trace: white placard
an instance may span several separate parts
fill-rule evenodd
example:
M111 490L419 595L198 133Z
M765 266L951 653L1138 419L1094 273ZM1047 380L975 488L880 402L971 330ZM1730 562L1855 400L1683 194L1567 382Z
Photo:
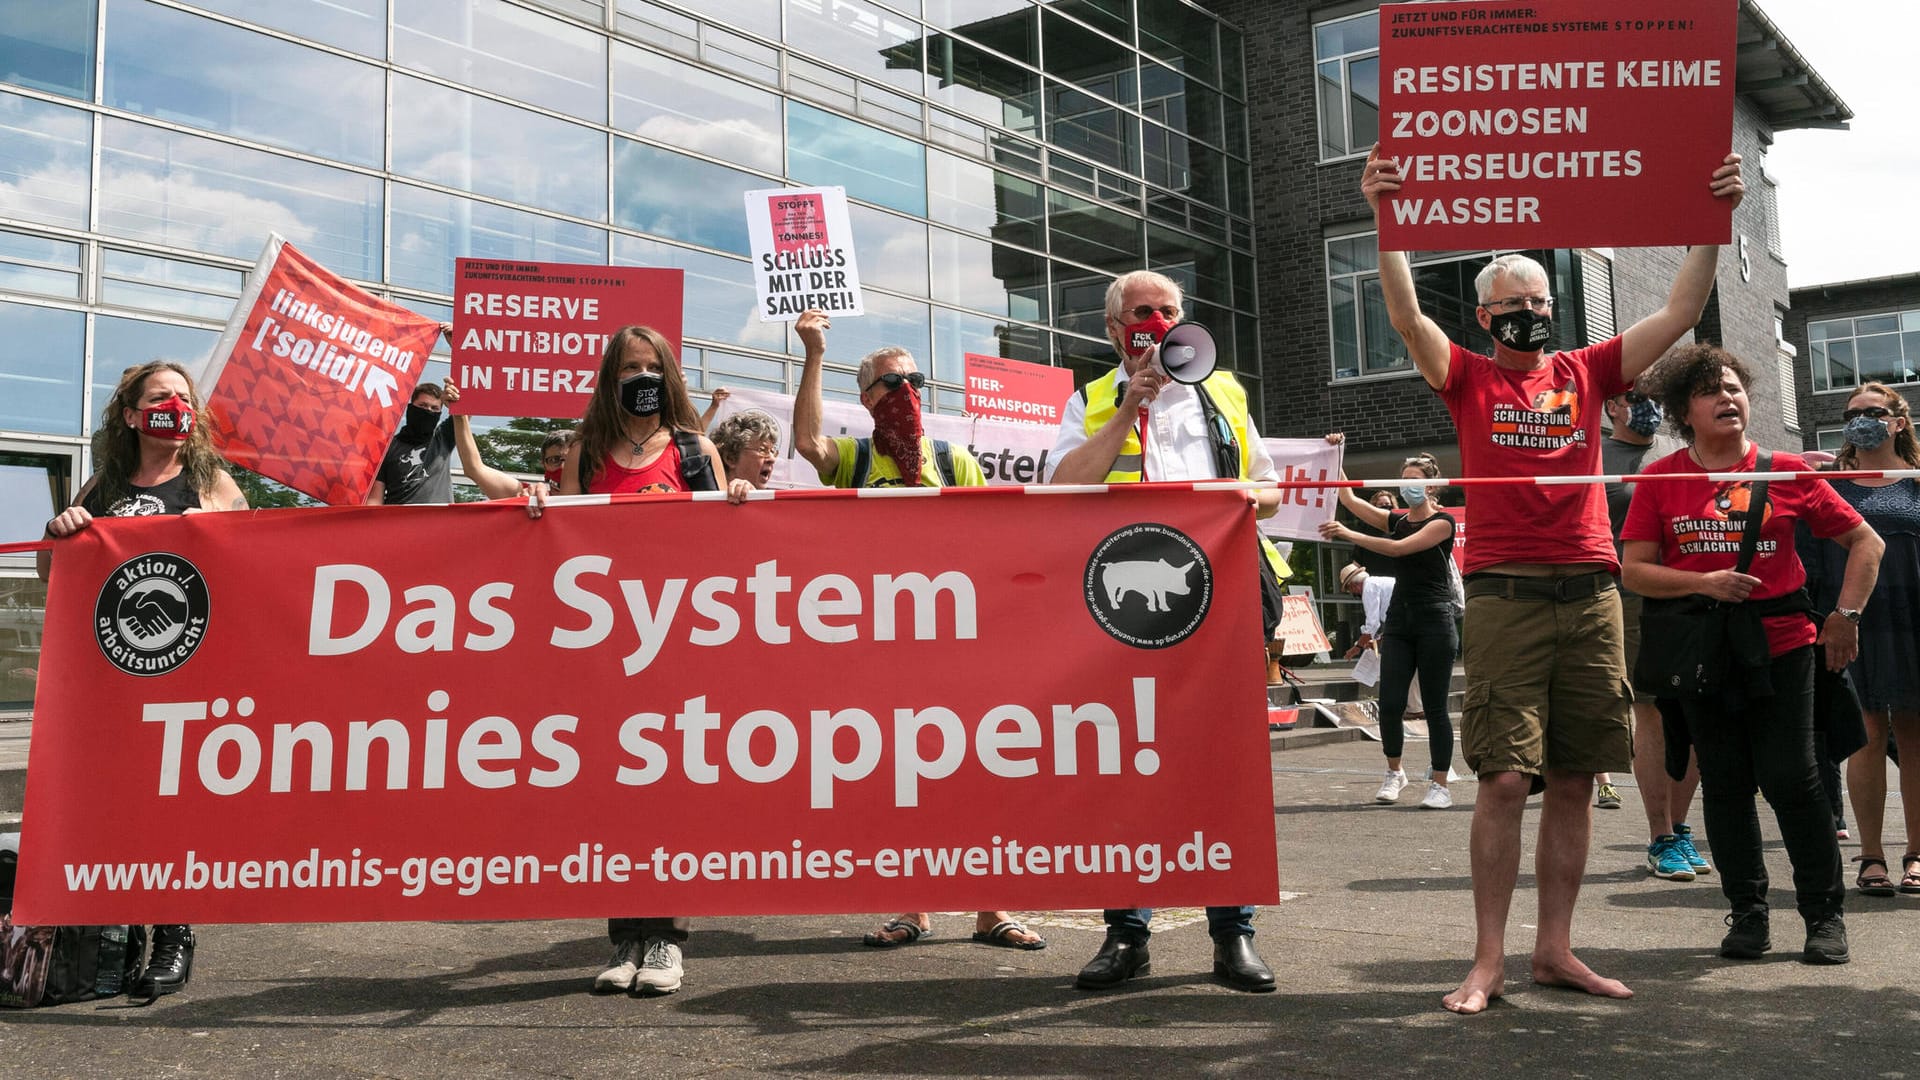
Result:
M760 322L792 322L808 309L819 309L831 315L860 315L864 313L860 283L844 188L835 186L746 191L745 202Z

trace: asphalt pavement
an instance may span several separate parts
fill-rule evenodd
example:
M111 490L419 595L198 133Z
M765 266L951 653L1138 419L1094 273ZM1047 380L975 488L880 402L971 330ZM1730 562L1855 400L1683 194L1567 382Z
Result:
M884 952L859 944L880 914L695 920L684 990L666 998L591 995L586 988L607 954L603 924L586 921L204 927L191 987L146 1008L116 1000L0 1014L0 1071L11 1077L691 1077L756 1075L1025 1076L1246 1074L1307 1077L1546 1076L1622 1080L1681 1075L1920 1077L1920 896L1847 900L1854 963L1841 967L1802 966L1786 861L1763 805L1776 903L1774 955L1752 963L1717 958L1724 906L1714 876L1687 884L1651 879L1644 869L1644 819L1630 784L1621 811L1596 811L1593 849L1575 928L1576 949L1597 971L1626 980L1637 996L1624 1002L1530 985L1525 961L1533 939L1532 810L1508 943L1508 995L1482 1016L1454 1017L1439 1002L1465 972L1472 942L1467 843L1475 783L1461 779L1452 811L1420 810L1416 784L1391 808L1371 804L1381 768L1377 744L1344 742L1272 754L1282 902L1257 916L1258 946L1279 977L1278 993L1248 996L1213 983L1204 921L1197 909L1165 911L1156 922L1153 974L1102 994L1074 990L1073 976L1101 941L1098 912L1022 913L1052 944L1026 953L970 943L971 914L936 915L936 936ZM1898 803L1890 807L1890 837L1900 836Z

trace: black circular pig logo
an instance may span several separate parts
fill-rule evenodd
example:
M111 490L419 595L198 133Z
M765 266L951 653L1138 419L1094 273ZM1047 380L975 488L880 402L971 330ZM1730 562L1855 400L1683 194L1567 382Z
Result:
M1095 622L1112 637L1136 648L1157 649L1177 644L1198 630L1210 607L1213 588L1211 566L1199 545L1180 531L1159 523L1139 523L1117 530L1096 546L1086 565L1084 584L1086 605Z
M109 576L97 597L94 626L97 640L105 657L123 672L138 676L160 676L187 662L205 638L209 613L208 591L202 574L187 560L171 553L151 553L126 561Z

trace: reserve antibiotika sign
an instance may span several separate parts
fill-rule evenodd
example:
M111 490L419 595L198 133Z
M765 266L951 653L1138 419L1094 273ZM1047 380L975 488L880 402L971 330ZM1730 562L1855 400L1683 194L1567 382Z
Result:
M524 262L457 258L451 379L463 390L455 411L471 415L577 418L583 415L609 338L622 327L641 323L658 331L680 352L684 271L677 269Z
M1017 490L965 489L933 498L797 497L730 505L682 496L635 496L556 504L534 521L514 502L408 509L348 508L108 519L56 544L14 918L44 924L554 918L661 912L700 915L988 908L1041 909L1268 903L1277 897L1275 837L1260 666L1250 658L1260 626L1252 518L1240 491L1132 491L1033 498ZM660 537L752 536L753 543L663 543ZM448 559L448 551L511 552L511 557Z
M832 187L746 191L745 202L760 321L765 322L794 321L808 309L819 309L830 315L862 315L864 308L844 188Z
M1069 369L980 354L965 353L966 411L971 416L1057 426L1065 403L1075 390Z
M1529 3L1489 2L1392 4L1380 8L1380 152L1399 161L1404 186L1379 207L1380 245L1385 251L1671 245L1728 242L1732 210L1709 192L1710 177L1731 148L1737 6L1729 0L1610 0L1605 4L1536 0Z

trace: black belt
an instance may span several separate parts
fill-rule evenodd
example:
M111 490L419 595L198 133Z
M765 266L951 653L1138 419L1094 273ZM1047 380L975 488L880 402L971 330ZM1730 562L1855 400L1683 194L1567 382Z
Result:
M1464 582L1466 597L1495 596L1510 599L1561 602L1581 600L1618 586L1611 574L1601 571L1591 573L1561 577L1514 576L1481 572L1466 576Z

